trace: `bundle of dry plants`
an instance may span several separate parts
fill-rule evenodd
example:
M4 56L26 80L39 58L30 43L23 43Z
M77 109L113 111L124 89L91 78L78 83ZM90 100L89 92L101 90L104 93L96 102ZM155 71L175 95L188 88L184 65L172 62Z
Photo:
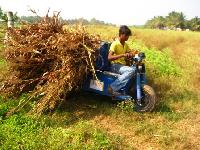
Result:
M5 57L9 66L9 71L0 90L8 95L19 96L26 91L31 96L18 107L11 111L15 111L26 104L30 99L37 98L36 104L32 110L30 111L39 114L49 110L53 110L62 100L66 100L67 95L71 92L80 88L87 74L94 71L94 67L95 59L99 45L99 36L89 34L85 31L83 26L77 25L73 26L65 25L59 21L58 15L54 15L53 17L46 16L41 22L32 24L24 24L19 28L9 28L7 32L8 34L8 38L6 44Z

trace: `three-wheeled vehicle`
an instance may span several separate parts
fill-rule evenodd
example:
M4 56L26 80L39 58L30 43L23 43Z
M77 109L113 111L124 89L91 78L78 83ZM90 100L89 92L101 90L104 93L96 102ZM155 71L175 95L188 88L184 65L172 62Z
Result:
M145 65L143 60L145 59L145 54L141 52L135 55L132 59L132 64L130 65L135 65L136 69L136 72L132 79L127 83L125 87L121 88L118 92L122 94L113 97L108 91L108 88L111 83L115 81L115 79L121 74L115 74L117 73L110 72L110 63L108 59L108 55L110 46L110 43L106 42L102 42L101 46L99 50L99 55L97 58L95 71L97 79L92 74L88 75L86 80L83 86L83 90L95 93L101 95L112 97L113 100L121 101L130 100L134 100L135 104L135 110L141 112L149 112L153 110L156 104L156 96L154 91L153 88L148 85L147 84L146 76L145 71Z

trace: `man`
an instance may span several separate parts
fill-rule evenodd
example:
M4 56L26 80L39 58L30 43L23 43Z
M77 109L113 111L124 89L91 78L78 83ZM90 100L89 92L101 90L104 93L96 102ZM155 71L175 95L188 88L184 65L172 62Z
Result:
M130 53L130 49L127 43L126 42L132 34L130 29L126 26L124 25L120 27L119 32L119 37L111 44L108 56L108 60L111 61L111 70L112 72L120 74L116 80L111 84L108 90L108 92L114 95L115 96L119 94L121 94L116 91L118 91L127 84L127 82L133 77L136 68L133 66L126 66L126 59L129 58L133 57L133 53Z

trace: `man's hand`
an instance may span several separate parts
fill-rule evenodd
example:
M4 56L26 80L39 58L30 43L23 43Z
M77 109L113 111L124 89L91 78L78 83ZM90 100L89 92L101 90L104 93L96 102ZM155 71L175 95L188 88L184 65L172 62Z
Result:
M135 54L136 54L140 51L136 50L134 51L132 50L130 51L129 51L126 53L125 54L113 55L115 53L111 52L113 51L109 52L108 56L108 60L111 61L116 60L120 58L124 57L128 59L129 59L135 56Z
M127 52L124 54L124 57L128 58L132 58L133 57L140 52L137 50L131 50Z
M128 58L132 58L134 55L130 52L127 53L126 54L125 52L124 57Z

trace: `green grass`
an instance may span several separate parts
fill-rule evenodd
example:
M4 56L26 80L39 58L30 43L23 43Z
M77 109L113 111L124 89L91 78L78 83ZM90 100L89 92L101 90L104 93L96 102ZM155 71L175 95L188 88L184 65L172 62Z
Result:
M61 127L48 125L49 122L43 120L39 121L23 115L13 115L8 120L2 121L0 129L2 131L0 134L0 149L18 149L22 148L25 149L49 149L47 148L55 149L88 149L86 148L93 149L109 149L117 147L112 140L116 139L109 139L105 133L98 129L91 127L91 125L84 121L77 124L72 127L65 128Z
M19 99L0 99L0 149L200 149L200 123L200 119L199 115L200 111L200 97L199 86L200 82L199 78L200 69L195 66L200 66L199 50L199 46L200 33L192 32L186 32L166 31L143 29L133 29L135 35L129 39L130 48L139 49L145 52L146 56L147 76L150 85L155 89L159 103L155 111L151 113L138 113L131 110L132 102L127 104L111 102L109 98L99 97L90 94L78 95L74 96L56 109L56 111L42 116L39 118L26 114L30 107L34 105L34 102L30 102L27 106L18 113L8 118L4 118L4 114L11 108L18 105L19 102L27 98L27 94L22 95ZM118 28L109 26L87 26L87 30L92 33L99 33L104 40L112 40L117 34ZM6 64L3 58L0 62L0 70L4 72Z
M99 129L93 127L85 121L80 121L72 127L60 127L51 125L51 121L46 121L45 118L41 120L31 118L24 115L12 115L9 119L2 121L0 128L1 131L0 136L0 148L3 149L47 149L51 148L52 149L111 149L117 147L118 141L113 141L119 139L109 139L106 134Z
M70 114L73 112L66 112L63 114L59 112L59 111L52 116L45 115L38 118L33 117L35 116L28 116L25 109L19 113L15 114L10 117L6 119L1 117L0 124L0 149L61 149L114 149L120 147L122 140L117 136L110 136L102 129L96 128L89 123L89 121L85 120L79 119L75 122L68 122L71 120L78 119ZM8 101L6 101L1 98L0 105L0 116L3 116L5 112L11 108L17 105L16 99L11 99ZM22 99L26 97L26 95L19 98Z
M176 76L177 75L181 75L181 69L174 61L167 52L170 50L164 51L160 51L155 48L148 48L142 43L138 41L131 41L129 45L135 49L139 49L139 51L145 52L147 58L146 59L147 68L152 70L156 76L161 75L172 75Z

